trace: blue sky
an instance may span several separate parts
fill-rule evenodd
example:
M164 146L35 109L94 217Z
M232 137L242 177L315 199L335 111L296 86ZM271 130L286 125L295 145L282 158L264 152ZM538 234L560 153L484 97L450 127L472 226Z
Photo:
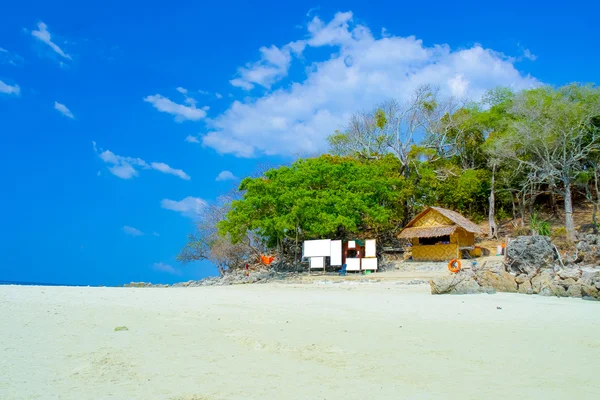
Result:
M181 266L174 260L203 205L231 189L238 179L253 172L259 164L276 164L325 151L325 137L344 123L352 112L369 109L389 98L405 99L421 83L438 84L444 93L477 99L488 88L503 85L520 89L544 83L597 82L599 60L597 26L592 25L600 7L592 2L572 2L555 7L546 2L503 1L500 9L497 3L432 1L425 3L339 1L310 3L294 2L99 2L34 1L5 3L0 14L0 175L2 220L0 234L0 280L99 285L114 285L134 281L171 282L200 278L217 272L208 264Z

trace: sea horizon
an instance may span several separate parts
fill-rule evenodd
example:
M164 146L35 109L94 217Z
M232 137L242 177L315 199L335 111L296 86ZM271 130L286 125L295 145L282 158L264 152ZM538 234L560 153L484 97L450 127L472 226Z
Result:
M97 285L72 284L62 283L35 282L18 281L14 281L0 280L0 285L6 285L29 286L57 286L80 287L92 287Z

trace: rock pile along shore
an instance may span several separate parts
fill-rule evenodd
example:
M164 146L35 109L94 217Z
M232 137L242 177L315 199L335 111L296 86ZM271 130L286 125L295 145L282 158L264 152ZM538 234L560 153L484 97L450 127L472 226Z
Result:
M455 274L430 280L431 294L461 294L506 292L564 297L575 297L600 300L600 268L597 263L600 258L600 235L585 235L576 246L576 251L563 259L560 258L558 252L546 236L521 236L508 244L506 261L489 261L479 267L472 267L468 265Z

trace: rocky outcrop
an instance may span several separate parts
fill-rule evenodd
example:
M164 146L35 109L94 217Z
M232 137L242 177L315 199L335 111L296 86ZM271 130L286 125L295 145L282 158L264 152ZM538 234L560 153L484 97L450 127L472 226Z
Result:
M431 293L434 294L474 294L483 292L482 288L474 278L474 274L471 270L465 269L459 273L446 276L430 281Z
M592 267L581 268L573 267L559 268L555 273L554 268L545 268L537 271L533 271L528 274L522 273L509 272L509 266L497 261L484 264L478 268L462 270L458 273L439 278L433 279L430 283L432 294L466 294L502 292L529 294L537 294L545 296L571 297L600 300L600 267Z
M507 262L513 272L517 272L529 274L545 268L552 268L554 264L556 256L556 251L549 238L544 236L521 236L509 242L506 250L507 258Z

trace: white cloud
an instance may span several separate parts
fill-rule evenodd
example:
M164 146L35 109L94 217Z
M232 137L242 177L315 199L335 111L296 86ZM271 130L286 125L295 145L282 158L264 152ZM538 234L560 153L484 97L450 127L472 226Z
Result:
M311 8L310 8L306 14L306 15L308 18L311 14L312 13L316 11L320 10L320 6L315 7Z
M236 84L249 90L256 84L270 85L287 73L289 56L302 53L303 46L319 48L330 53L319 61L310 63L301 79L283 84L271 91L239 101L234 101L225 112L207 121L209 132L202 137L202 143L222 154L233 154L240 157L251 157L259 155L284 155L313 154L327 150L326 136L344 127L352 113L373 108L383 101L391 99L407 100L419 85L430 84L439 86L443 95L459 95L478 100L488 89L499 86L509 86L516 90L539 85L537 80L521 73L514 66L515 60L493 50L476 45L470 48L452 50L446 43L426 47L422 41L412 36L402 37L386 32L387 37L375 38L366 26L353 23L352 13L337 13L332 20L326 23L315 17L307 24L308 36L304 39L289 43L279 50L276 46L261 49L261 61L242 68ZM277 73L252 76L249 71L265 72L265 68L277 69Z
M530 49L525 49L524 52L523 57L528 59L531 61L535 61L537 58L538 57L529 50Z
M194 218L198 217L205 209L207 205L207 202L199 198L189 196L179 201L167 199L163 199L161 202L161 206L162 208L178 212L185 216L189 217Z
M130 179L139 175L139 171L151 169L156 170L160 172L177 176L182 179L187 180L192 179L183 170L175 169L164 163L156 162L148 163L141 158L127 157L117 155L109 150L97 149L96 142L92 142L94 150L102 161L109 165L108 170L114 175L123 179Z
M176 89L179 93L186 94L187 94L188 90L182 87L177 87Z
M55 109L65 116L69 118L73 119L75 118L74 116L68 108L63 104L59 103L55 101L54 106Z
M189 180L191 179L183 170L179 169L175 169L164 163L159 163L153 162L149 165L154 169L167 174L171 174L179 177L184 180Z
M125 226L122 228L125 234L132 236L141 236L145 234L141 231L133 227L127 226Z
M216 178L215 180L217 181L221 181L236 180L238 179L232 172L225 170L221 172L220 172Z
M47 29L47 25L42 22L38 22L38 30L33 30L31 33L34 37L45 43L55 52L64 58L71 60L71 56L67 54L55 43L51 39L51 34Z
M9 94L13 94L17 96L21 95L20 94L20 87L17 85L11 85L7 84L0 80L0 93Z
M24 61L22 57L16 54L14 54L5 49L0 47L0 64L7 64L11 65L16 66L23 64Z
M206 116L206 111L196 108L195 100L189 101L190 98L186 98L187 102L192 104L188 106L176 103L169 99L157 93L156 95L148 96L143 99L146 102L150 103L158 110L175 116L175 122L182 122L188 120L198 121Z
M153 269L160 272L163 272L175 275L181 275L181 271L168 264L166 264L162 262L158 262L153 264Z
M199 139L197 137L190 135L188 135L185 139L186 142L193 143L200 143Z
M223 95L217 92L218 93L215 93L216 98L218 99L222 99L223 97Z
M292 59L292 54L300 54L303 50L305 46L304 41L298 41L289 43L281 48L281 49L273 45L269 47L261 47L259 50L262 58L258 61L253 63L249 63L244 67L238 68L238 72L239 78L232 79L230 82L233 86L239 87L248 91L254 88L256 84L268 88L287 75Z

